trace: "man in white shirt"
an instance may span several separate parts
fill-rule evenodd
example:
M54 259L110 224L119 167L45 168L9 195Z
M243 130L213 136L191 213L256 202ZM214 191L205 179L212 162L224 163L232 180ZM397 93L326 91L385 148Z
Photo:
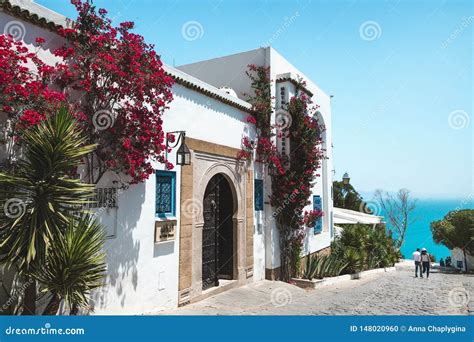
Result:
M418 268L420 271L420 277L422 277L421 259L421 255L420 250L418 247L415 252L413 254L413 259L415 263L415 277L418 277Z

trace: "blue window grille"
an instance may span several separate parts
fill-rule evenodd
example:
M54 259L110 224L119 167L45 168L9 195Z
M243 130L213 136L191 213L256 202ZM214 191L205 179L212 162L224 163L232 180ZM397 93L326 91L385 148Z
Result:
M171 171L162 171L158 170L156 173L156 216L159 217L164 218L172 216L175 216L176 182L176 173Z
M322 201L321 196L317 195L313 195L313 209L321 211L322 209ZM322 231L322 217L321 217L317 219L317 220L314 227L314 234L320 234Z
M254 203L255 211L262 211L263 209L264 199L263 184L263 180L259 179L255 179L254 182Z

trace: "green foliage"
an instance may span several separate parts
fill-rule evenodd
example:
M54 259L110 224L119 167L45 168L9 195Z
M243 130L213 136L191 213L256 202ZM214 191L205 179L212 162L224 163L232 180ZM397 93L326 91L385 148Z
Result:
M324 255L320 256L317 255L313 256L308 256L306 260L306 266L303 275L304 278L311 280L314 278L321 279L325 277L330 277L339 275L347 266L345 262L337 259L334 255Z
M362 271L364 268L364 259L366 258L366 254L364 250L359 250L353 247L349 247L344 251L342 260L344 260L347 264L347 268L346 266L345 271L348 273L356 273Z
M431 222L431 229L433 237L435 242L443 244L450 249L459 248L471 255L474 255L474 209L464 209L466 210L450 211L442 220Z
M371 214L370 210L367 206L362 197L355 189L351 184L345 184L341 181L333 181L333 195L334 207L342 208L357 211L361 211Z
M387 233L383 224L375 227L369 225L358 224L354 225L344 225L341 235L334 240L331 245L332 254L336 256L338 260L344 261L347 265L342 273L354 273L373 268L393 266L399 259L400 255L395 246L395 241Z
M21 159L9 173L0 172L0 262L6 267L16 268L20 281L19 286L24 291L23 298L22 314L35 314L36 310L37 288L36 283L39 279L41 289L51 295L51 301L45 311L50 314L56 313L61 301L65 300L76 312L79 307L85 307L91 290L100 286L105 268L101 251L103 244L102 230L98 224L86 218L78 218L85 204L89 203L93 195L93 185L82 184L75 171L83 162L85 156L95 149L95 145L86 145L86 140L76 120L65 108L61 108L57 113L47 116L47 119L23 132L21 138L22 153Z
M64 233L59 234L49 251L45 265L34 271L33 275L44 287L42 292L49 293L66 302L72 310L73 307L88 309L89 296L92 290L102 286L105 269L105 255L102 250L104 240L103 227L92 218L86 215L82 216L83 217L71 219ZM54 314L57 312L56 306L47 313Z
M291 275L294 276L301 273L301 266L302 268L301 262L301 258L302 246L299 244L293 244L292 249L292 257L291 255L292 260L293 270Z
M85 145L86 141L75 119L63 107L59 112L25 132L22 137L23 156L13 174L0 173L0 208L5 209L0 211L0 261L11 265L15 265L22 270L27 269L33 261L44 261L50 244L67 224L71 212L86 202L92 195L93 186L82 184L79 179L74 179L70 175L81 163L84 156L94 150L94 145Z

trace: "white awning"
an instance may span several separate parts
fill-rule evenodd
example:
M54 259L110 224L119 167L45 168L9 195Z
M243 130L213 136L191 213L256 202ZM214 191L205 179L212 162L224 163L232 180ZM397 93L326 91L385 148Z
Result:
M384 218L380 216L373 215L351 210L333 207L334 223L337 224L358 224L356 223L365 224L377 224L382 223Z

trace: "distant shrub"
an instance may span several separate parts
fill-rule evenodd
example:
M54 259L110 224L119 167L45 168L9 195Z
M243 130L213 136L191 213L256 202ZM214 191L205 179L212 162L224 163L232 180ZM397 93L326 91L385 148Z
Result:
M339 237L335 239L331 245L332 255L347 265L341 273L354 273L375 268L392 266L400 259L401 254L395 246L395 242L392 238L386 231L385 226L381 225L374 227L370 225L357 224L355 225L345 225Z

